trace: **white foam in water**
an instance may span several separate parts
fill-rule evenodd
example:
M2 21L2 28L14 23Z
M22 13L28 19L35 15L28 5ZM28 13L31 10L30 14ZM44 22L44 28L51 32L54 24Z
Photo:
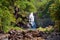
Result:
M36 25L34 21L34 16L32 11L29 16L29 23L31 24L32 28L36 28L36 26L34 25Z
M29 21L32 25L33 23L31 22L34 22L34 16L32 11L31 14L29 16Z

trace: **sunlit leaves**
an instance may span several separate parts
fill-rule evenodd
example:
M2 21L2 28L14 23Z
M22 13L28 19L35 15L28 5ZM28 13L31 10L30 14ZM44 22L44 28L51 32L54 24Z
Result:
M59 19L60 11L59 12L60 8L59 1L57 0L55 1L54 2L52 5L51 4L49 10L52 18L55 20L58 20Z
M8 26L10 26L11 25L11 22L15 22L15 18L13 17L13 14L10 13L10 11L7 9L5 8L2 9L0 8L0 23L2 27L3 27L2 30L7 30L8 31L7 29L4 29L8 27L9 28ZM7 26L7 27L6 26Z
M27 0L24 1L22 0L23 1L19 0L15 2L15 5L19 7L21 9L19 10L29 11L29 12L33 11L33 13L36 9L35 5L31 2L30 2Z
M60 0L54 0L54 3L51 5L50 6L49 10L51 17L55 22L55 28L56 26L55 30L56 28L59 32L60 30L60 17L59 19L60 15Z

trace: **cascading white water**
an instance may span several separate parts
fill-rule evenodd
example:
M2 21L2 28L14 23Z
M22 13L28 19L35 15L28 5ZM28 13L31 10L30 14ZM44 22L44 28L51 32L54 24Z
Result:
M36 28L36 25L34 21L34 16L32 11L29 16L29 23L31 24L31 28Z
M31 22L34 22L34 18L33 11L29 16L29 23L34 24Z

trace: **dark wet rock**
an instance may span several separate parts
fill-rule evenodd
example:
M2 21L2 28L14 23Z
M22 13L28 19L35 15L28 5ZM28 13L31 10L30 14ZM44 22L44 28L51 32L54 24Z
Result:
M43 37L44 33L45 32L40 31L39 34L40 37Z
M22 30L24 31L18 30L19 31L14 30L10 30L9 32L10 36L9 35L9 40L59 40L60 38L60 32L54 32L48 33L50 32L44 32L36 30Z
M25 37L32 39L33 37L31 33L27 33L26 32Z
M59 36L60 32L52 32L49 36L48 35L46 40L60 40L60 34Z
M4 31L2 30L0 30L0 34L4 34Z

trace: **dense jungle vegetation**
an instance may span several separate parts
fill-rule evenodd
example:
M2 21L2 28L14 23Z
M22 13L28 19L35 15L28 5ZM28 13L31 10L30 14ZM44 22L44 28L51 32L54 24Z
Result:
M21 27L26 27L26 25L28 22L27 16L31 13L29 12L33 12L36 13L38 17L42 18L43 15L42 14L50 15L50 17L54 22L55 20L55 24L54 29L56 30L57 28L60 32L60 17L59 19L60 15L60 0L0 0L0 31L3 30L4 32L8 32L11 28L12 29L20 30L18 29L23 30L23 28ZM37 20L38 22L38 19ZM23 25L24 26L22 26L22 25Z

